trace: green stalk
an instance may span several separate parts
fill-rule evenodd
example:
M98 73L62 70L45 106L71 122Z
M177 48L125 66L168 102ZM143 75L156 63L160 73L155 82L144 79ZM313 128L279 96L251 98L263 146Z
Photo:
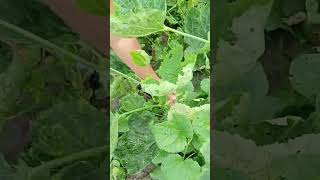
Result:
M91 63L86 61L86 60L70 52L59 47L51 42L40 37L23 29L12 24L8 23L5 21L0 19L0 25L12 31L22 35L27 38L35 41L45 46L50 49L54 49L57 52L63 54L68 57L76 60L85 65L94 69L99 69L97 65Z
M116 74L123 76L123 77L132 81L137 84L140 84L140 82L133 78L121 72L114 69L110 68L110 71Z
M68 156L52 160L32 169L27 179L31 179L36 175L41 172L45 170L49 170L63 165L71 163L78 160L85 159L89 157L95 156L98 154L107 153L108 151L109 146L105 145L106 146L97 147L80 152L72 154Z
M189 146L192 140L193 139L190 139L187 144L186 148L184 152L183 159L185 159L186 153Z
M166 26L164 26L164 28L165 30L173 32L181 35L187 37L195 39L206 43L210 43L211 42L207 40L193 35L182 32Z
M140 108L130 111L126 112L127 113L120 114L119 118L120 117L125 116L129 114L131 114L135 112L144 111L142 110L150 109L156 107L162 107L159 105L151 105L153 106L149 106Z
M98 70L99 68L98 66L85 60L85 59L66 50L59 47L53 43L25 30L12 24L8 23L5 21L0 19L0 26L2 26L12 31L22 35L27 38L44 45L45 46L49 49L52 49L59 53L60 53L72 59L74 59L87 66L94 69ZM135 83L139 83L140 82L136 80L112 68L110 68L111 71L122 76L135 82Z

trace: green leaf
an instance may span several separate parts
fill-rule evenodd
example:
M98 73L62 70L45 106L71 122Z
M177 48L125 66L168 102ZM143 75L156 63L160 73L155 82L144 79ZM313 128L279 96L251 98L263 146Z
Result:
M235 65L221 63L214 66L213 71L215 75L214 82L218 96L217 95L218 101L228 97L246 92L251 93L254 95L266 95L268 91L269 86L267 78L263 68L260 63L248 65L249 67L245 67L245 64L241 65ZM243 71L243 69L247 70L244 72L238 72ZM242 59L237 59L240 61Z
M153 9L147 9L145 10L135 14L130 13L122 16L111 16L110 19L110 25L111 29L110 30L113 35L123 37L140 37L149 35L157 32L164 31L164 27L165 13L162 11L157 10Z
M304 135L304 136L290 140L286 143L263 146L258 146L253 142L236 135L231 135L227 133L216 131L214 131L214 137L221 140L215 141L214 146L216 147L214 156L216 167L228 167L229 171L236 172L238 173L232 175L240 175L240 174L248 179L259 179L263 180L272 179L276 179L280 177L291 179L300 179L306 177L309 179L317 179L319 174L316 172L319 171L315 167L319 166L319 151L320 147L317 142L320 135L314 134ZM217 168L217 174L221 175L222 169ZM227 172L223 173L227 175Z
M153 160L152 162L155 164L159 164L163 163L163 162L168 155L169 155L171 154L165 151L161 150L160 150L158 154Z
M194 112L191 117L192 121L192 125L195 133L196 134L198 135L200 139L204 141L209 139L210 135L210 110L209 108L204 110Z
M284 106L284 104L277 98L269 96L258 95L248 94L244 94L240 99L240 103L234 108L233 117L235 119L239 122L247 124L256 123L275 118L276 113L280 111Z
M162 81L158 82L154 82L152 83L146 82L142 84L142 87L144 91L152 95L153 96L164 96L168 95L172 93L176 90L177 86L176 85L166 81Z
M319 11L318 13L319 7L319 2L316 0L306 0L306 3L305 4L308 17L308 22L312 23L313 24L320 24L320 19L319 21L320 15Z
M102 0L75 0L75 3L83 10L91 14L95 15L104 16L108 16L109 14L107 7L108 7L108 1Z
M209 4L204 4L198 5L198 6L191 9L187 14L184 23L184 31L189 34L202 38L207 39L207 34L210 30L210 4L208 3ZM193 51L196 51L202 48L205 44L205 43L198 40L187 37L185 37L185 42L191 47Z
M198 179L201 174L201 169L199 165L196 161L195 161L191 159L182 160L184 159L180 156L176 154L172 154L165 158L165 159L161 166L161 173L165 179L170 180L182 179L187 180L194 180Z
M122 98L121 98L120 102L121 100L121 110L128 111L130 111L143 107L145 103L145 101L143 97L138 95L139 94L131 93L129 94L128 94Z
M194 64L192 63L189 64L182 68L182 74L179 75L177 80L177 84L179 88L182 87L186 86L191 81L193 77L193 72Z
M177 80L177 94L180 100L183 101L189 101L195 98L196 94L194 92L194 87L192 81L193 77L193 73L194 63L190 63L183 67L181 75L180 73Z
M125 179L126 176L124 168L118 167L113 167L112 170L112 174L113 180L121 180Z
M172 114L172 119L168 119L168 121L152 125L151 124L151 129L154 135L156 141L159 148L168 152L175 153L183 151L187 146L189 141L192 139L193 135L193 129L189 118L186 116L178 114Z
M314 82L318 82L320 79L320 69L318 68L320 65L320 60L319 62L320 55L318 54L304 54L295 58L292 64L290 69L290 73L292 76L290 79L292 85L296 91L307 97L315 97L320 91L320 86L318 83L314 83Z
M201 173L200 180L210 180L210 166L208 165L204 165L206 166L201 167Z
M129 127L128 122L129 121L128 117L124 116L120 116L119 120L117 121L119 122L118 129L119 132L125 132L129 131Z
M220 26L215 27L213 30L213 37L214 37L220 40L224 39L225 40L231 40L235 37L233 33L230 29L231 24L232 26L232 22L235 18L240 16L246 12L250 9L263 6L265 7L268 6L270 7L273 0L262 0L258 1L254 0L239 0L235 1L231 1L233 2L225 1L219 1L215 2L215 6L214 7L211 11L215 12L215 15L213 20L212 21L213 24L219 24ZM250 20L249 18L245 23L250 23L251 18ZM256 20L262 16L257 16L259 17L255 17ZM260 12L257 14L261 14L265 12ZM223 11L220 10L223 9ZM286 9L288 8L287 6Z
M144 10L145 9L155 9L163 11L165 11L166 7L166 0L114 0L114 1L119 7L117 10L121 11L115 13L122 14L126 14L131 12L136 13Z
M81 100L74 100L76 101L66 102L56 104L51 108L41 113L36 121L32 123L33 132L32 133L33 140L32 145L32 151L30 155L37 157L37 154L45 154L54 157L58 157L81 151L90 148L106 144L107 140L105 136L108 127L106 125L104 112L102 113L85 101Z
M129 93L135 93L137 92L136 85L131 81L121 76L115 76L111 85L110 86L110 95L112 99L121 98Z
M208 78L204 79L201 81L201 89L209 95L210 95L210 79Z
M160 167L157 167L154 171L150 173L150 177L153 179L158 180L165 179L165 178L162 173Z
M157 71L162 79L171 83L176 83L179 74L182 69L182 64L181 64L183 57L183 49L182 45L178 44L172 48L164 58L164 59L161 64L161 65Z
M151 57L143 50L138 50L130 52L130 54L133 60L134 64L135 64L141 67L144 67L150 64Z
M253 6L249 9L241 16L233 20L233 24L231 28L235 34L237 38L236 45L234 46L241 48L243 52L249 55L255 59L259 58L263 53L265 48L264 37L264 31L269 14L271 7L272 3L268 3L267 5L259 6Z
M210 148L210 142L209 138L210 140L209 136L208 139L202 146L200 150L200 151L203 156L205 160L206 164L209 164L210 166L210 151L211 153Z
M132 115L129 120L129 131L120 136L118 140L118 146L114 153L114 157L119 160L121 164L127 171L130 176L144 169L147 165L151 163L151 162L158 153L158 149L151 131L148 127L149 122L155 119L154 115L149 112L144 112L142 113L137 113Z

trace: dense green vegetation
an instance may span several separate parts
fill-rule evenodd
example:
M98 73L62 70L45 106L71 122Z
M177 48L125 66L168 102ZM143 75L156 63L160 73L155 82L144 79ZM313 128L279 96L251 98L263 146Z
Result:
M111 99L111 162L110 166L111 170L110 177L114 179L122 179L145 178L175 180L189 180L201 179L206 180L210 178L210 81L209 55L210 9L209 1L155 0L139 0L135 1L123 0L116 0L116 14L112 16L110 26L112 34L122 37L137 37L143 46L143 51L132 52L135 64L142 66L151 64L161 78L160 83L150 78L143 80L138 79L135 75L122 64L115 54L111 52L111 66L112 70ZM167 103L167 96L173 93L177 94L177 102L171 106Z
M213 23L217 25L213 29L213 35L216 39L215 53L215 59L213 67L214 81L216 92L214 131L214 163L216 168L212 176L218 179L250 179L269 180L288 179L292 180L299 179L319 179L318 171L320 154L318 149L319 131L319 95L320 89L318 83L320 76L319 69L320 65L319 42L319 0L236 0L234 1L215 1L215 12Z
M0 7L0 149L0 180L41 180L45 179L58 180L77 180L106 179L108 172L107 147L107 138L105 134L108 129L105 116L108 113L106 75L107 70L106 59L101 53L80 40L77 34L71 31L60 18L41 2L34 0L30 1L14 0L0 0Z

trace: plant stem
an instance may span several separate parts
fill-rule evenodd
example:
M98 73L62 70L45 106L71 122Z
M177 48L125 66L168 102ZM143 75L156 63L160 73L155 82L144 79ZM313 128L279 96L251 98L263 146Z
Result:
M191 153L188 157L184 158L187 159L191 157L196 153L195 152Z
M123 77L128 79L132 81L137 84L140 84L140 82L133 78L125 74L124 74L121 72L117 70L110 68L110 71L116 74L123 76Z
M175 4L175 5L170 8L170 9L166 11L168 13L172 10L177 7L177 4Z
M186 148L184 152L183 159L185 159L185 156L188 148L192 140L193 139L190 139L187 144Z
M166 26L164 26L164 28L165 30L173 32L187 37L199 40L200 41L207 43L209 43L211 42L207 40L193 35L182 32Z
M68 51L61 48L47 40L44 39L40 37L21 28L7 22L1 19L0 20L0 25L6 28L24 36L29 39L33 40L45 46L50 49L54 49L57 52L63 54L68 57L76 60L85 65L94 69L99 69L97 65L91 63L86 61L86 60Z
M52 49L59 53L60 53L72 59L74 59L87 66L94 69L98 70L99 68L98 66L85 60L85 59L66 50L59 47L53 43L42 38L21 28L7 22L0 19L0 26L2 26L15 32L22 35L27 38L37 42L44 45L45 46L49 49ZM139 84L139 81L136 80L112 68L110 68L111 71L122 76L135 82Z
M148 109L156 107L162 107L159 105L151 105L153 106L149 106L136 109L122 114L121 113L120 118L121 116L125 116L132 113L137 112Z
M69 163L71 163L77 160L81 159L85 159L89 157L97 155L97 154L106 153L108 152L108 147L110 146L104 145L106 146L97 147L80 152L64 157L47 162L39 166L32 169L27 179L31 179L38 173L44 170L49 170L56 167Z

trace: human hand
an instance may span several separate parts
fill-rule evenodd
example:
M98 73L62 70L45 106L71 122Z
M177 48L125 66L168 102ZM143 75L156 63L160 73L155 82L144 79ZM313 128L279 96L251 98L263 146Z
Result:
M169 95L168 96L168 103L171 107L172 106L176 103L177 98L176 100L176 95L177 94L173 93Z

